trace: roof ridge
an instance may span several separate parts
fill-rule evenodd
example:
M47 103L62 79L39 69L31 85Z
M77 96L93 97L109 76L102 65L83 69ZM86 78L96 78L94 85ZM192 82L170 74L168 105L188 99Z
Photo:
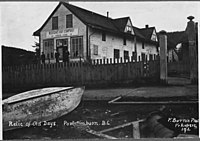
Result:
M116 18L112 20L119 20L123 19L130 18L129 16L126 17Z
M115 27L120 31L121 31L120 28L119 24L118 26L119 23L117 23L121 21L122 23L122 20L126 20L129 21L127 20L131 18L129 17L120 17L122 18L111 19L114 21L112 21Z
M141 30L154 29L155 27L154 25L153 27L143 28L138 28Z
M64 2L60 2L65 5L66 4L74 7L85 11L88 12L92 13L93 14L97 14L95 15L101 16L105 18L111 19L114 20L112 18L105 16L95 12L85 9L81 7L79 7L75 5Z
M185 31L173 31L171 32L167 32L167 34L171 34L178 33L185 33Z
M132 25L132 27L137 29L139 30L141 29L137 27Z
M91 14L95 16L100 16L100 17L105 19L112 23L112 24L114 27L115 28L117 29L116 30L120 31L118 27L117 25L116 27L115 21L113 18L105 16L95 12L85 9L81 7L76 6L68 3L62 2L61 3L68 8L72 7L76 9L78 9L88 13L89 14ZM82 18L80 17L79 17L80 19Z

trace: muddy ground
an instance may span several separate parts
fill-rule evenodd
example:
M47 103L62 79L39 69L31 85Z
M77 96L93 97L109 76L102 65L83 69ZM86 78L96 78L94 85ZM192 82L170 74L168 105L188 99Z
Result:
M5 132L3 134L3 139L77 139L96 138L100 138L90 134L79 128L73 126L73 123L80 122L87 124L87 128L89 128L93 130L98 131L126 123L133 121L136 121L140 119L144 119L148 117L150 113L157 111L157 110L164 105L119 105L107 104L108 101L99 101L82 101L78 107L72 112L55 120L51 121L49 125L36 126L27 128L23 128ZM165 105L171 115L175 116L180 118L189 119L193 118L198 119L198 104L182 105ZM118 138L132 138L132 126L127 126L129 127L119 129L112 132L105 133L111 136ZM141 137L146 137L145 135L141 135Z

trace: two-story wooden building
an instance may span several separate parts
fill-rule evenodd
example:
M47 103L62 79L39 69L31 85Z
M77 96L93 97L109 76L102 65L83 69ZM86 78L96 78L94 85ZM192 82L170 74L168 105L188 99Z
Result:
M70 54L70 60L78 60L81 56L82 60L114 58L125 58L132 57L138 60L151 59L155 59L158 54L158 47L157 36L156 32L155 27L147 27L140 29L133 26L130 18L126 17L114 19L110 18L107 12L107 16L101 15L64 2L60 2L55 9L47 19L40 29L39 29L32 34L35 36L39 36L40 48L41 53L44 52L47 61L55 62L55 52L58 51L60 55L60 60L64 59L63 58L63 53L67 50Z

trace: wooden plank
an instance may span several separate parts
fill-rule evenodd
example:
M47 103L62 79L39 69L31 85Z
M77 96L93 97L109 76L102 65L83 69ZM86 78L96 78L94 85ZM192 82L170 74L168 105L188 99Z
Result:
M96 136L108 139L118 139L115 137L104 134L100 132L99 132L89 129L90 130L86 130L86 132Z
M133 138L136 139L140 139L140 135L139 122L136 122L132 124L133 126Z
M199 102L197 101L159 101L151 102L153 101L143 102L135 102L131 101L133 102L113 102L110 104L151 104L149 105L154 104L195 104Z
M118 97L108 102L109 104L114 102L122 98L121 96Z
M141 120L130 122L120 125L110 128L103 130L102 130L98 132L103 133L115 130L121 128L125 128L123 127L129 126L133 124L138 123L144 121L144 119L141 119Z

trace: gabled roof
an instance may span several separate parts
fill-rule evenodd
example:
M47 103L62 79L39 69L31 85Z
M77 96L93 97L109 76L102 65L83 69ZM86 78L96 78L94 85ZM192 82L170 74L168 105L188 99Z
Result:
M128 17L122 17L124 18L120 18L114 19L114 22L115 24L121 32L124 32L124 30L128 21L130 18Z
M39 36L41 31L47 23L57 10L60 6L61 4L61 2L60 2L50 15L45 22L38 30L33 33L33 36Z
M155 27L147 27L149 28L144 28L140 29L140 32L146 39L151 40L152 35L154 30L155 30Z
M145 38L142 34L139 28L138 28L134 26L132 26L135 34L137 36L140 38L145 39Z
M133 35L129 33L125 33L124 30L128 21L130 18L131 17L126 17L114 19L96 13L70 4L69 3L61 2L58 5L45 22L40 29L39 29L32 34L35 36L39 36L41 31L46 24L54 14L60 6L62 4L68 9L78 18L85 24L92 27L92 28L96 28L102 30L104 30L116 33L119 35L122 35L128 37L138 36L138 37L148 41L146 36L150 36L148 35L142 35L147 33L146 30L141 29L134 27L133 28L135 35Z
M118 29L113 22L113 19L110 18L87 10L70 4L62 2L63 5L67 8L76 16L84 23L88 25L92 25L97 26L101 28L106 28L106 29L118 32L119 31Z
M87 25L94 26L108 30L109 30L113 31L118 32L119 30L116 26L113 21L114 20L110 18L87 10L70 4L64 2L60 2L56 8L51 14L45 22L40 29L35 32L34 33L33 35L38 37L40 32L49 20L57 10L60 6L62 4L68 9L76 16L85 24Z
M143 28L138 28L134 26L133 27L133 28L135 35L141 39L141 40L152 43L158 45L158 42L156 41L151 40L151 35L152 37L153 32L155 29L155 27Z

